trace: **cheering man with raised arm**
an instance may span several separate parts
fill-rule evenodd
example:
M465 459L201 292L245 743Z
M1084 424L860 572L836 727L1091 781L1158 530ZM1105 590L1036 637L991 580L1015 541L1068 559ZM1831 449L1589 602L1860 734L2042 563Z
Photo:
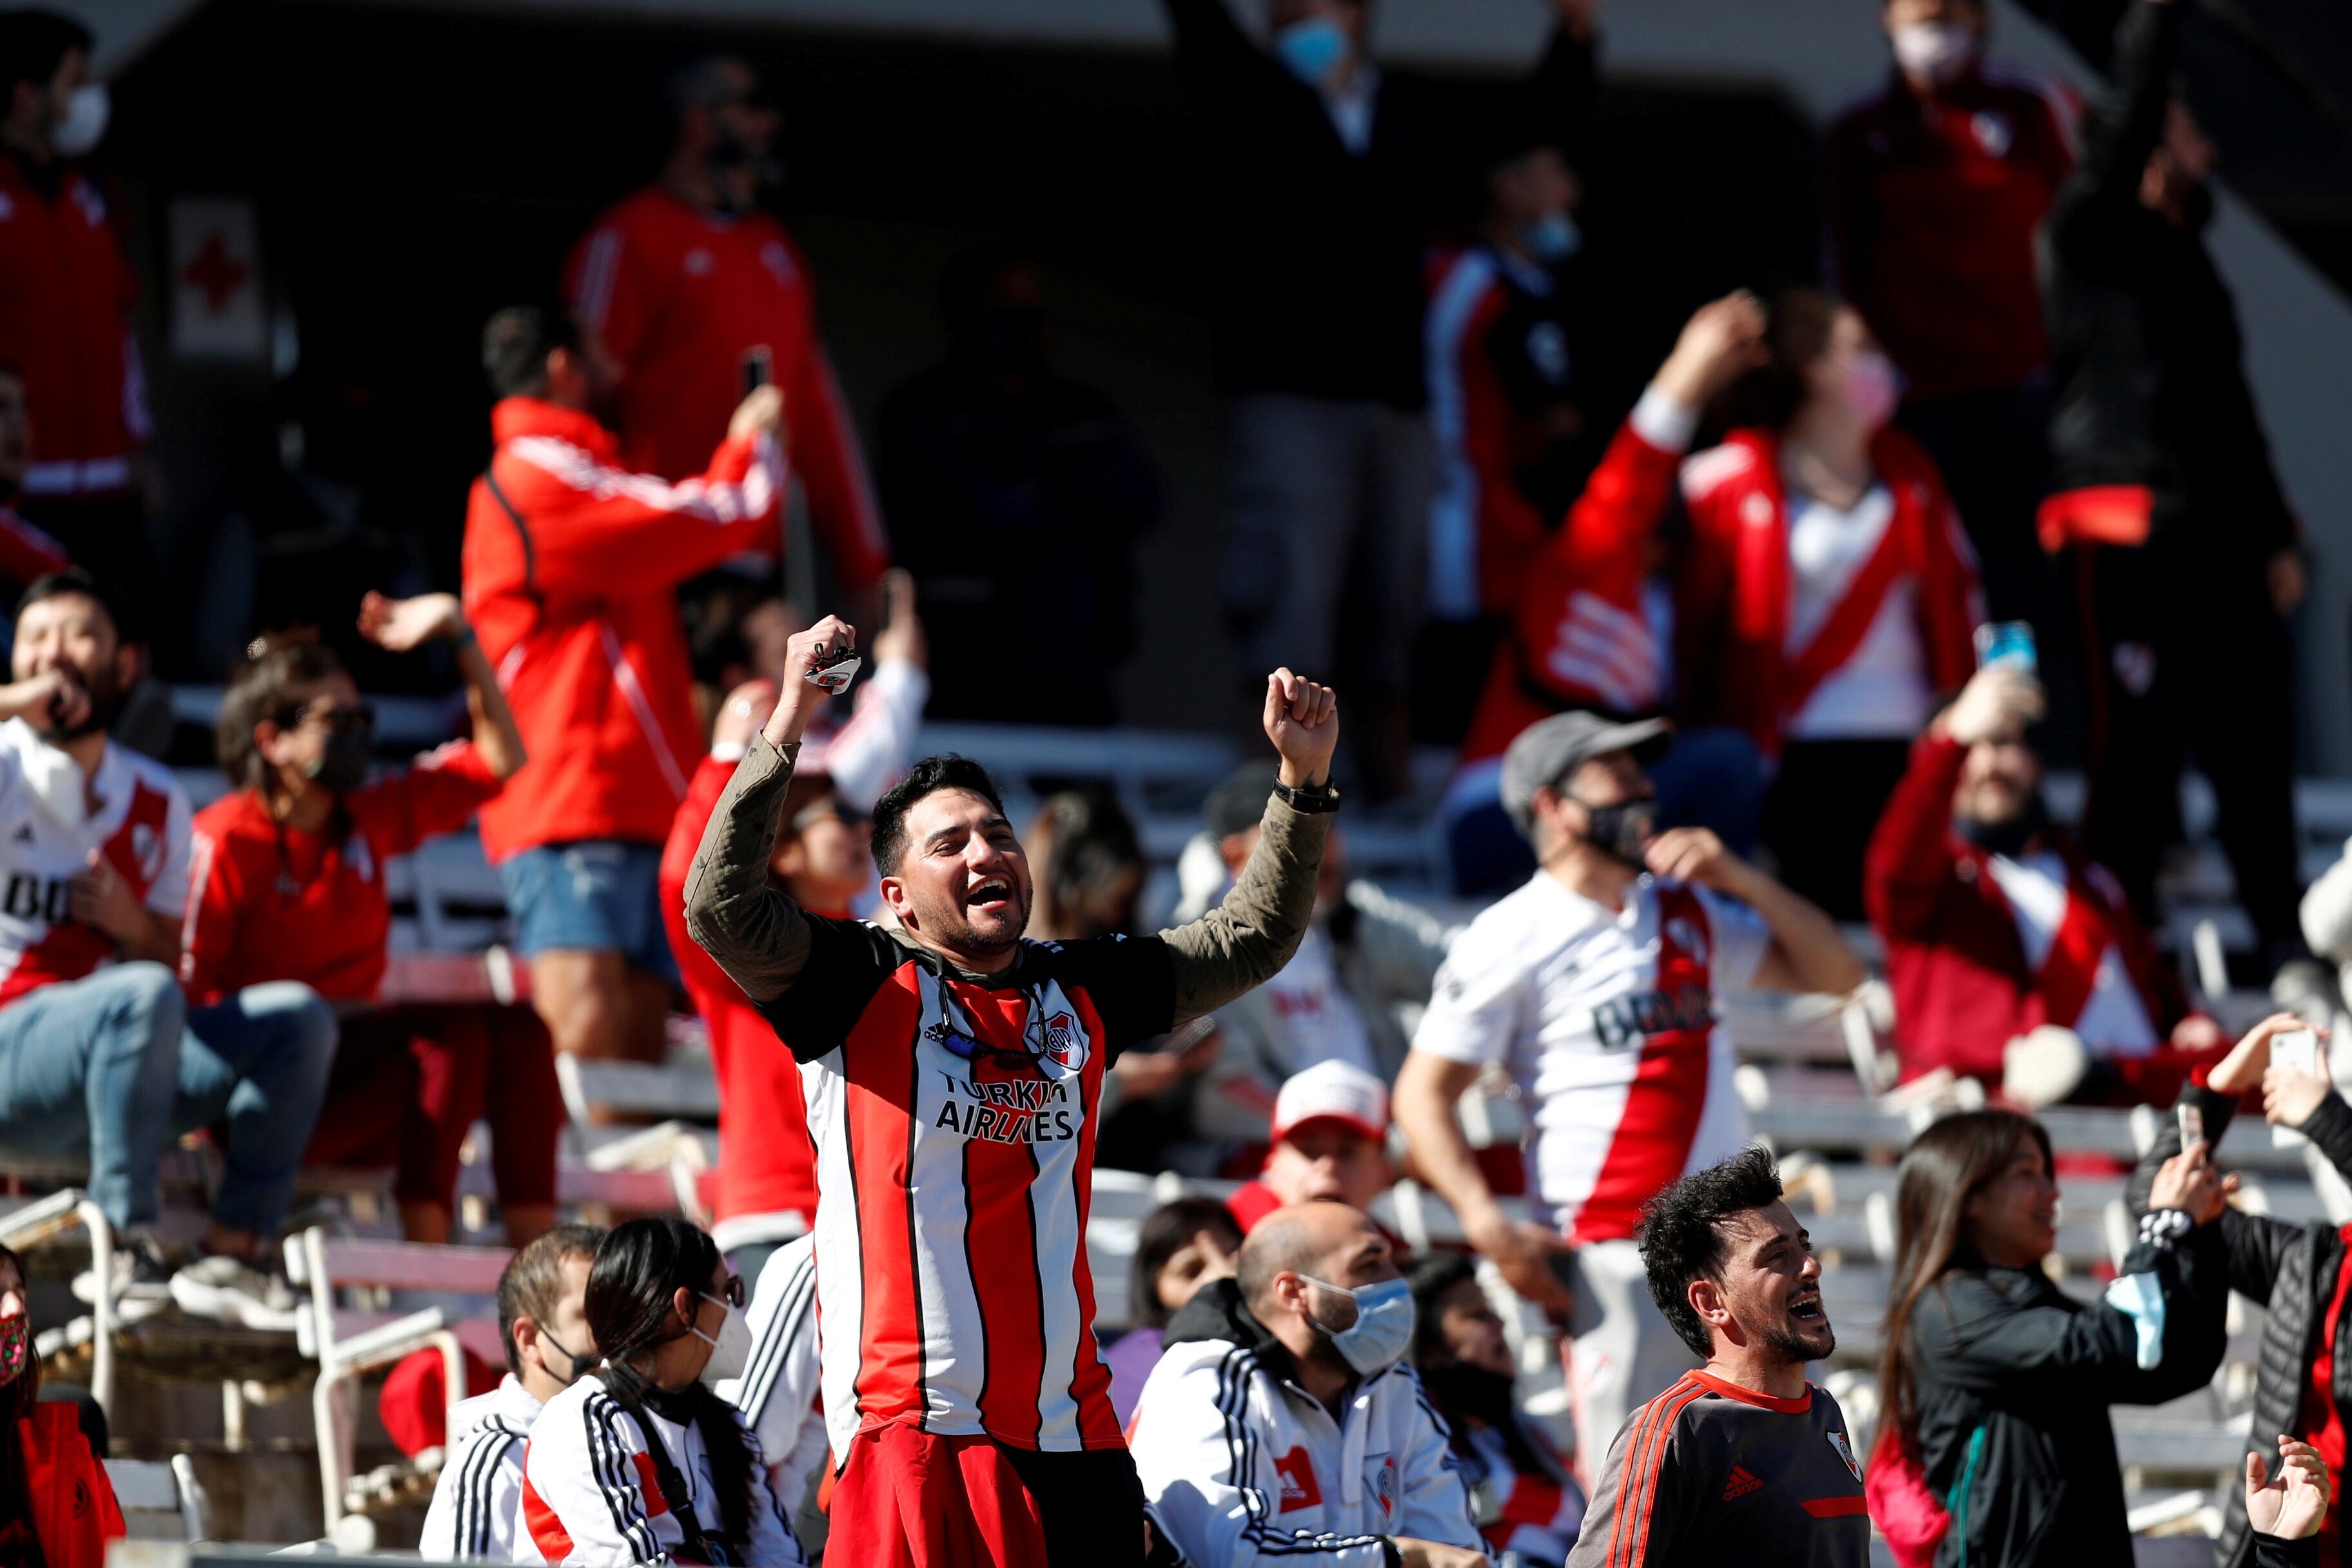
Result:
M768 866L803 728L824 698L803 677L856 643L852 627L830 616L789 643L784 693L715 809L687 883L687 924L800 1059L821 1193L815 1227L824 1405L840 1473L831 1507L831 1552L863 1568L1141 1563L1144 1503L1090 1331L1096 1305L1085 1247L1097 1106L1106 1070L1119 1050L1223 1006L1282 969L1310 921L1327 826L1339 798L1328 781L1338 726L1333 693L1283 668L1268 678L1264 728L1281 756L1257 848L1220 908L1157 939L1024 942L1032 895L1030 868L986 771L960 756L925 758L876 804L871 849L892 926L811 916L773 886Z

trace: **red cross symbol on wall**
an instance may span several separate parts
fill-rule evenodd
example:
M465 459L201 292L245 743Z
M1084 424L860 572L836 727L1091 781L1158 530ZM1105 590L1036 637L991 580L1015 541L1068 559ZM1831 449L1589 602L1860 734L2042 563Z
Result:
M251 277L251 268L229 255L223 236L216 231L207 235L200 250L183 270L181 279L204 293L209 312L218 314L225 310L229 300Z

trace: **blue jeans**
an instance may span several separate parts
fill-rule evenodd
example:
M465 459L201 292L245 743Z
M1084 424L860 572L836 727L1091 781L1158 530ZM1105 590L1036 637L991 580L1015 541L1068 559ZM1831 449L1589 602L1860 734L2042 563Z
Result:
M212 1216L220 1226L271 1236L289 1206L301 1155L319 1111L334 1051L337 1027L331 1008L305 985L279 983L251 987L214 1006L191 1012L171 970L143 961L111 966L80 981L46 985L0 1010L0 1144L31 1152L88 1154L90 1192L118 1229L152 1224L158 1209L158 1158L167 1142L198 1127L226 1122L226 1174Z
M660 912L658 880L662 846L617 841L584 840L522 849L499 865L498 872L516 929L516 951L526 958L551 950L617 951L633 968L676 984L680 978Z

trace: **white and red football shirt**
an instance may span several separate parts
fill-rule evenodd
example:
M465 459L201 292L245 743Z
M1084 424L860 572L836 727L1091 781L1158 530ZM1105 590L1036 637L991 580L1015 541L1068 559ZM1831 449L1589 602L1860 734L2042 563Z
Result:
M0 723L0 1006L47 984L81 979L115 958L114 940L70 917L67 885L86 868L90 852L100 850L151 911L176 920L183 916L187 900L192 816L188 801L165 767L110 742L94 777L86 782L80 768L68 753L43 742L22 718Z
M1622 911L1609 910L1539 870L1528 884L1484 911L1457 940L1441 971L1413 1047L1459 1063L1504 1063L1532 1115L1535 1187L1571 1238L1580 1243L1631 1237L1642 1204L1674 1180L1737 1153L1748 1142L1746 1117L1731 1082L1735 1058L1713 1021L1716 992L1748 985L1771 940L1764 924L1747 906L1702 889L1643 877L1629 889Z
M799 980L760 1009L800 1057L808 1128L816 1153L819 1198L814 1224L822 1397L836 1457L859 1430L903 1422L940 1436L985 1435L1012 1447L1060 1453L1125 1446L1092 1331L1096 1303L1085 1241L1103 1074L1120 1049L1169 1029L1174 1006L1171 955L1157 938L1023 943L1013 965L980 980L868 923L808 917L813 945Z

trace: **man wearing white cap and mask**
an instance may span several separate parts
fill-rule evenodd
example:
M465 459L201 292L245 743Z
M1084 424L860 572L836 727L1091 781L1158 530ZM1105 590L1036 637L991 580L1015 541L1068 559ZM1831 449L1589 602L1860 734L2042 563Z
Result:
M1396 1088L1395 1110L1421 1174L1453 1207L1473 1243L1520 1293L1570 1326L1569 1376L1583 1466L1597 1458L1629 1411L1669 1384L1692 1360L1649 1298L1633 1233L1643 1202L1685 1174L1734 1155L1748 1142L1745 1118L1732 1085L1733 1053L1713 1023L1719 992L1749 988L1843 994L1862 983L1865 971L1826 915L1696 827L1655 831L1653 787L1639 759L1663 748L1669 727L1658 720L1620 724L1583 711L1544 719L1517 738L1504 758L1502 801L1535 849L1539 868L1527 884L1484 912L1454 945ZM1454 1102L1488 1063L1503 1063L1517 1081L1535 1130L1529 1176L1558 1229L1506 1217L1454 1118Z

